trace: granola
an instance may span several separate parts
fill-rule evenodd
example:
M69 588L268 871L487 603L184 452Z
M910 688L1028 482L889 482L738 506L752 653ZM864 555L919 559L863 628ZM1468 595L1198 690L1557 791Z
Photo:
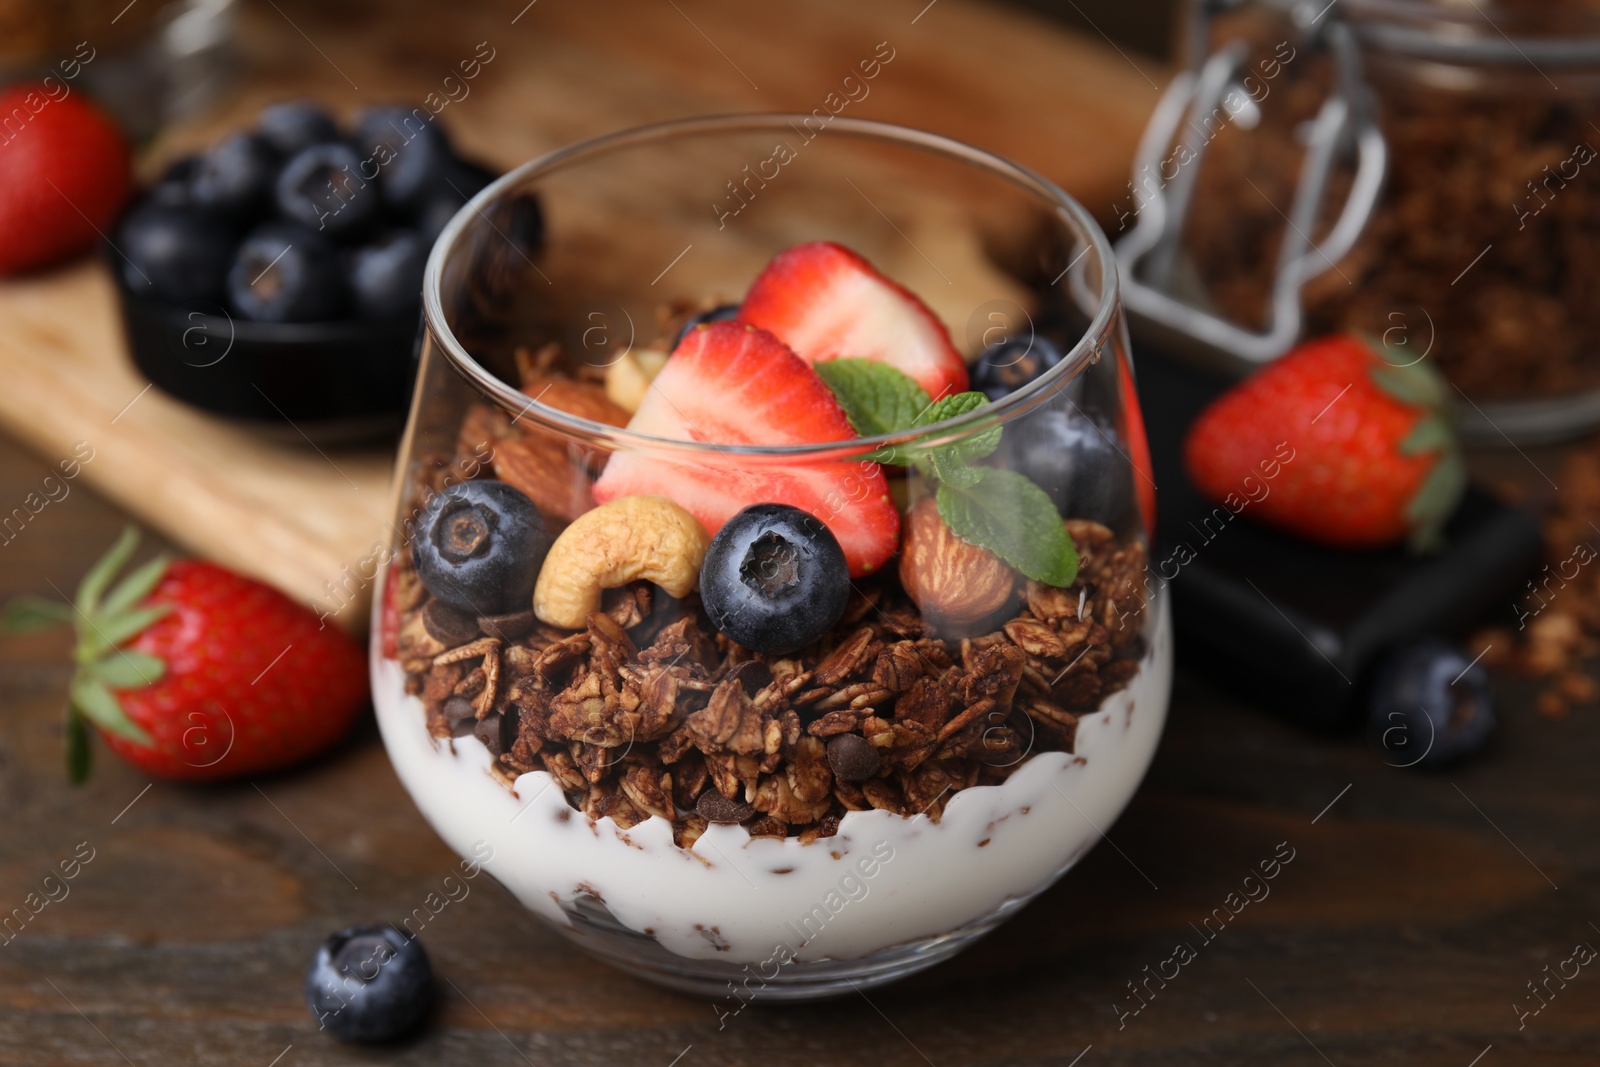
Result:
M426 709L428 730L442 743L471 733L488 747L502 782L539 769L551 774L574 810L629 828L655 815L672 822L676 843L687 848L712 823L740 823L754 836L799 837L804 843L833 835L847 812L877 809L938 820L952 794L967 787L1000 784L1036 752L1073 750L1077 720L1133 680L1143 652L1145 546L1092 521L1066 520L1080 558L1073 585L1058 589L1027 580L1010 618L979 635L943 634L922 617L891 569L856 583L843 617L821 641L786 657L745 650L711 627L694 592L679 600L643 581L608 590L582 629L566 632L522 616L474 619L431 601L404 552L395 561L398 654L409 691ZM506 443L526 440L520 429L485 405L474 405L463 419L457 455L480 455L487 440L500 456ZM415 488L419 496L441 487L431 473Z

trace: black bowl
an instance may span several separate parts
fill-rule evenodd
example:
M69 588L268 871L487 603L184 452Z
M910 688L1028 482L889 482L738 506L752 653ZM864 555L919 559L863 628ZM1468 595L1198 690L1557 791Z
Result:
M346 444L397 436L410 399L421 318L398 321L346 321L323 323L267 323L244 320L217 303L201 302L182 307L133 294L121 278L120 257L109 251L121 313L133 362L156 387L181 401L278 440L320 444Z

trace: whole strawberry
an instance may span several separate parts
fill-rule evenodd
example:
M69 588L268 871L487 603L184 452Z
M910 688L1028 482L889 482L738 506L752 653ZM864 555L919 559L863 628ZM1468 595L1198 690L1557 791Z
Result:
M77 782L87 775L89 758L86 722L96 727L107 745L127 762L156 777L197 781L252 775L290 766L325 749L344 735L367 699L365 660L360 647L343 633L324 627L317 615L270 587L203 560L155 558L110 587L137 547L138 534L131 526L80 584L73 606L26 597L7 608L6 629L16 632L72 621L79 635L65 727L68 773Z
M1417 550L1436 547L1442 527L1454 511L1465 488L1464 467L1454 433L1447 385L1431 366L1356 335L1335 335L1307 342L1215 400L1195 421L1184 444L1184 460L1191 480L1209 499L1314 542L1341 548L1376 548L1407 540Z
M107 231L129 192L131 180L129 149L113 121L77 93L55 99L43 84L22 84L0 91L0 115L6 120L0 130L0 276L45 267L89 249L100 233Z

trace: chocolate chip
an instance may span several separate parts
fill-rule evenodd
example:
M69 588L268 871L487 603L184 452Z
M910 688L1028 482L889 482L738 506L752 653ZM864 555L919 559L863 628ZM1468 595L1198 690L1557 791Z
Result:
M493 755L499 756L503 750L501 733L502 727L501 715L492 713L477 722L473 730L473 734L489 751Z
M486 616L477 618L477 625L484 634L509 642L517 641L532 631L536 622L536 617L531 608L525 611L495 616Z
M437 600L431 600L423 610L423 625L428 634L448 647L454 647L466 643L479 636L479 626L474 618Z
M873 777L880 768L880 754L875 746L858 734L846 733L834 737L827 743L827 758L835 777L841 781L853 783L865 781Z
M710 823L742 823L755 815L755 809L748 803L727 798L714 788L710 788L702 793L696 802L696 812Z
M471 701L461 696L453 696L446 700L440 710L446 722L450 724L453 736L463 736L473 730L476 717L476 711Z

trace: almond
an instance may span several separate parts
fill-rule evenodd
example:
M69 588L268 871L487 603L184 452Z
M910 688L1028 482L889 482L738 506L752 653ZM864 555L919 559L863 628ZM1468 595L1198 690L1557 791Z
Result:
M1015 574L1009 566L990 551L955 536L939 514L934 497L923 497L906 514L899 572L902 584L928 621L936 626L965 625L989 618L1008 604L1015 590Z
M526 494L544 515L568 523L594 506L588 475L581 466L571 461L563 444L553 438L513 435L500 438L494 445L493 469L496 477Z

